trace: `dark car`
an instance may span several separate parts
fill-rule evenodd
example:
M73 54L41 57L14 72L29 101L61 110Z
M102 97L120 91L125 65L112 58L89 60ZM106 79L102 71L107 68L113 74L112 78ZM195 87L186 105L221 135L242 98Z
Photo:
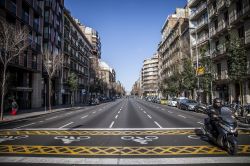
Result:
M195 106L194 110L195 112L202 113L206 114L206 111L208 107L207 105L202 103L199 103Z
M190 111L194 111L196 105L198 105L198 102L194 100L190 100L188 99L186 100L182 100L182 102L180 102L180 109L182 109Z

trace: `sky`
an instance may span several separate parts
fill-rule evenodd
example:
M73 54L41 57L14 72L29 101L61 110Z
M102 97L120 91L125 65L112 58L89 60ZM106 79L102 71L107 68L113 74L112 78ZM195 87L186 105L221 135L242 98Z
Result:
M186 0L65 0L65 7L70 10L72 16L80 20L81 23L97 30L100 36L102 45L102 55L101 59L109 64L109 66L115 69L116 73L116 79L120 81L125 87L126 91L130 91L135 81L139 79L140 73L144 59L152 57L155 52L156 54L158 45L161 39L161 29L168 15L174 13L176 8L182 8L187 4Z

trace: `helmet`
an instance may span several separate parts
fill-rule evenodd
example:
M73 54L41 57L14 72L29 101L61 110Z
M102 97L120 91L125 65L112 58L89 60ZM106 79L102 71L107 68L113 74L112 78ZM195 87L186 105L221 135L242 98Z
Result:
M215 98L213 101L213 107L216 108L220 108L222 105L222 100L218 98Z

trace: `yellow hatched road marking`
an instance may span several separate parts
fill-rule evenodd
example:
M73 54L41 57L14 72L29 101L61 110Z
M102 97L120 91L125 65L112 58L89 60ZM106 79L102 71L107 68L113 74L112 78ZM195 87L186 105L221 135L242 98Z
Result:
M189 130L191 129L187 130L141 130L135 130L131 131L121 130L110 131L106 130L76 130L72 131L62 130L4 130L0 131L0 135L103 135L101 136L106 135L193 135L197 133L193 130ZM239 134L244 135L250 135L250 131L248 130L239 130ZM197 132L202 133L200 132L202 131L197 129Z
M0 135L181 135L194 134L196 133L192 130L155 130L141 131L137 130L133 131L125 131L119 130L121 131L116 130L118 131L98 130L89 131L85 130L77 130L72 131L62 130L2 130L4 131L0 131Z
M145 131L141 130L142 131L137 130L133 131L121 131L123 130L118 131L98 130L86 131L88 130L76 130L72 131L62 130L2 130L1 132L0 130L0 135L193 135L197 133L193 130L149 130ZM248 130L239 130L239 134L244 135L249 135L250 133L250 131ZM201 132L199 129L198 132Z
M128 146L128 147L117 146L111 147L113 146L43 146L21 145L0 145L0 154L27 154L50 155L85 155L90 156L95 155L99 155L103 156L108 155L161 155L183 155L206 154L227 154L227 152L217 147L211 146L145 146L141 147L137 146L132 147ZM239 145L238 154L250 154L250 145Z

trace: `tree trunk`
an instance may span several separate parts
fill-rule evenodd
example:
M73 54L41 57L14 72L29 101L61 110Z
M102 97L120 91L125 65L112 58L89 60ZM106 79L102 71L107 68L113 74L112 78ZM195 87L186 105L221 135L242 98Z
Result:
M1 93L1 114L0 119L2 122L3 118L4 106L4 102L5 90L6 76L6 68L4 65L3 76L2 80Z
M243 99L242 86L242 81L239 81L240 93L240 104L243 105Z
M49 94L48 98L49 106L49 111L51 111L51 78L49 78Z

